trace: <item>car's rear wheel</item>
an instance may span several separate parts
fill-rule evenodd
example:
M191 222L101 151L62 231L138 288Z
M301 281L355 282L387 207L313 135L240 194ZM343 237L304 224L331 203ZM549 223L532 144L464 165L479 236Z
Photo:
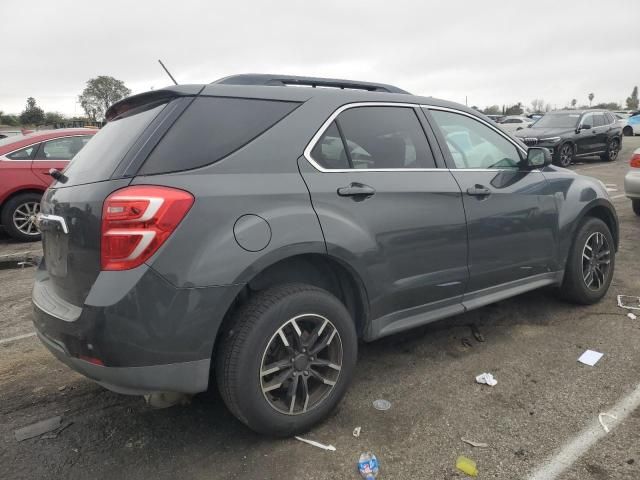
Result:
M601 155L601 159L605 161L609 161L610 162L615 161L619 153L621 143L619 138L613 138L608 142L606 152Z
M569 143L566 143L559 148L558 149L554 161L556 165L566 168L570 166L573 160L574 154L574 150L573 145Z
M623 130L623 135L628 136L632 136L634 135L633 128L630 126L625 126Z
M632 208L635 214L639 216L640 216L640 199L633 199L632 202Z
M329 414L345 394L354 370L357 356L357 338L353 321L345 306L327 291L304 284L287 284L273 287L255 294L245 305L236 312L216 357L216 377L219 389L227 406L238 419L257 432L277 436L287 436L306 431Z
M592 304L598 302L606 293L612 280L615 264L615 244L608 226L600 218L588 217L579 227L567 260L563 283L561 287L561 293L567 300L580 304Z
M22 193L8 200L3 207L1 216L2 224L9 235L14 238L21 241L35 241L40 240L41 236L35 222L36 216L39 212L40 206L41 195L36 193Z

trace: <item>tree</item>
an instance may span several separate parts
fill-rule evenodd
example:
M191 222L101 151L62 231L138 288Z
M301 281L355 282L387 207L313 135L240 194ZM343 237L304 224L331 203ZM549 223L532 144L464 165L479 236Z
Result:
M44 120L44 112L41 108L36 105L36 100L32 97L28 97L25 110L21 113L20 117L20 121L22 124L35 125L41 124Z
M531 104L533 108L533 112L542 112L544 108L544 100L542 99L535 99L531 101Z
M0 125L15 126L19 126L20 124L19 118L15 115L8 114L4 114L4 112L0 111Z
M505 112L505 115L521 115L524 111L522 107L522 103L518 101L518 103L507 108Z
M61 114L57 112L47 112L45 115L44 123L48 125L63 123L65 121L65 117Z
M626 99L626 105L629 110L638 110L639 107L638 88L639 87L635 86L632 91L631 96Z
M588 98L589 100L589 104L591 108L591 104L595 96L594 93L589 93Z
M493 106L489 106L484 109L483 113L489 115L499 115L501 112L501 110L499 106L497 105L491 105Z
M607 103L600 103L593 106L593 108L609 110L618 110L620 109L620 105L618 103L614 102L611 102Z
M571 107L575 109L577 102L577 98L576 100L575 98L571 100Z
M107 109L116 102L131 94L131 90L126 87L123 81L114 78L109 76L98 76L98 77L88 80L85 88L79 98L79 102L89 118L94 121L100 121L104 119Z

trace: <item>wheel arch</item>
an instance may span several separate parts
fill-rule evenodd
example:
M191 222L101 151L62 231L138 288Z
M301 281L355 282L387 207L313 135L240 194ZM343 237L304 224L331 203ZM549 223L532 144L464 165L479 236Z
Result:
M590 217L597 218L603 221L608 227L613 237L616 250L618 250L619 242L619 228L617 216L614 210L606 200L602 199L598 199L590 204L589 206L584 209L576 222L573 234L574 237L579 225L583 222L585 218Z
M327 254L315 253L303 253L282 258L270 264L254 274L245 284L244 288L238 293L226 311L221 325L216 335L212 357L214 358L224 333L233 328L233 315L254 293L265 289L271 286L289 283L305 283L327 290L343 302L354 320L358 337L361 337L368 320L368 298L365 286L357 272L343 261Z

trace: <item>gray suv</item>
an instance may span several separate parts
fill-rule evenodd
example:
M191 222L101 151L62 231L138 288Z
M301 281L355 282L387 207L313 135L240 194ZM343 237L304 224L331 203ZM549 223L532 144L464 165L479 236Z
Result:
M370 341L545 286L556 286L569 301L585 304L600 301L611 283L618 240L618 221L603 184L552 165L546 148L528 148L478 112L454 103L409 94L393 86L353 81L267 75L238 75L206 85L178 86L132 96L110 107L106 126L90 141L44 195L38 220L43 236L44 257L33 288L34 322L40 339L59 360L111 390L131 395L163 391L195 393L207 390L213 378L230 411L255 431L282 437L306 430L329 414L344 395L355 370L358 340Z

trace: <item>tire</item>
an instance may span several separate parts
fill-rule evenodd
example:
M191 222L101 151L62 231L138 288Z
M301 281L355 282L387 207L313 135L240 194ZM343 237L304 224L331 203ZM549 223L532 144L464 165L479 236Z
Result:
M630 126L625 126L623 130L623 135L626 136L633 136L634 134L633 128Z
M561 294L565 299L574 303L586 305L596 303L601 300L606 293L612 280L615 266L615 244L611 233L608 227L602 220L592 217L587 217L579 227L567 259L563 283L561 287ZM598 250L594 246L594 241L597 242L598 238L604 239L606 243L600 252L609 251L608 255L596 255L601 261L600 270L601 274L594 273L589 277L589 262L583 256L584 251L588 257ZM589 249L587 242L591 243L591 253ZM587 284L590 277L591 285Z
M566 168L570 166L573 161L574 155L574 150L573 145L569 143L565 143L557 149L556 153L554 156L554 161L553 163L561 167Z
M305 284L284 284L254 294L234 315L216 356L216 378L222 398L233 415L256 432L278 437L285 437L306 431L329 415L345 394L354 372L357 356L357 337L353 320L344 305L327 291ZM314 331L318 332L316 348L326 345L321 351L306 350Z
M35 215L39 212L41 195L36 193L22 193L12 198L6 202L2 209L1 220L6 232L15 239L22 241L36 241L40 240L41 236L35 224Z
M621 146L621 142L619 138L613 137L607 144L606 152L599 157L604 161L612 162L616 160L620 150Z
M634 212L637 216L640 216L640 199L633 199L632 202L632 208Z

